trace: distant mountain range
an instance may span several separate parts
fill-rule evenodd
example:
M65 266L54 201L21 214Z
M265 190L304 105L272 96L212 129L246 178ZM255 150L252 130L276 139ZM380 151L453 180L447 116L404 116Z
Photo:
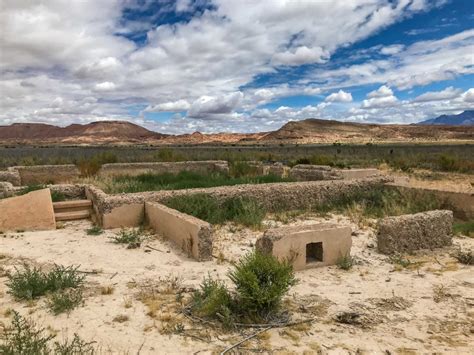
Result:
M441 116L433 120L434 124L424 123L412 125L388 125L356 123L317 119L309 119L298 121L290 121L276 131L241 134L242 133L226 133L204 134L197 132L191 134L175 135L169 135L151 131L145 128L126 121L105 121L95 122L83 125L75 124L65 127L59 127L47 124L27 123L16 123L9 126L0 126L0 144L85 144L89 145L114 144L150 144L154 145L185 144L272 144L291 143L295 144L328 143L406 142L431 141L474 141L474 126L472 122L474 111L467 111L462 114L450 116ZM449 122L456 125L447 125L443 122Z
M436 118L427 120L417 123L419 125L461 125L463 126L474 125L474 110L468 110L456 115L442 115Z

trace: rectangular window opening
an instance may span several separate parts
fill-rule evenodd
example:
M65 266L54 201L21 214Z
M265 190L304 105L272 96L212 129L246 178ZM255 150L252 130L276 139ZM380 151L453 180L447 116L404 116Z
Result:
M318 242L314 243L310 243L306 244L306 263L321 262L323 261L323 243L321 242Z

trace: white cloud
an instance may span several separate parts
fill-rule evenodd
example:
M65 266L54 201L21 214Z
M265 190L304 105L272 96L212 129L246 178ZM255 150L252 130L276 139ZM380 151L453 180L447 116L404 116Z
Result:
M185 100L177 100L179 101L168 102L155 105L147 106L149 107L145 108L144 112L172 112L185 111L189 109L190 108L190 104Z
M295 51L287 51L275 54L272 60L275 65L298 66L303 64L318 63L323 63L329 60L329 52L320 47L309 48L305 46L302 46L295 49Z
M116 85L112 82L102 82L95 85L95 89L98 91L110 91L115 89L116 87Z
M338 90L340 91L333 93L326 97L325 101L330 102L352 102L353 100L351 93L346 92L342 90Z
M466 91L466 92L461 95L462 100L465 102L469 103L473 103L474 105L474 88L470 88L470 89ZM472 108L474 108L473 106Z
M392 45L390 46L382 47L380 51L381 54L388 55L393 55L401 52L405 47L404 45Z
M385 84L378 89L371 92L366 96L369 98L379 98L391 96L393 95L393 93L392 89L388 87Z
M378 89L369 93L367 96L368 99L364 100L361 107L365 109L390 107L398 104L398 99L393 95L393 91L387 86L383 85Z
M188 112L188 117L209 118L214 117L214 115L227 114L231 113L237 106L240 102L243 96L242 92L235 92L229 94L217 97L203 96L193 102Z
M456 89L453 87L449 87L441 91L433 92L427 92L418 96L414 99L413 98L413 102L422 102L439 101L443 100L452 99L456 97L460 94L461 90L460 89Z

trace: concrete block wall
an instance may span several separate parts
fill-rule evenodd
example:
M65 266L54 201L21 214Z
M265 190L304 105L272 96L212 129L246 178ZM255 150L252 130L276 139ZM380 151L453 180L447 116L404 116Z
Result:
M170 240L190 256L200 261L212 260L212 227L209 223L167 207L161 204L145 202L145 215L149 225L158 233Z

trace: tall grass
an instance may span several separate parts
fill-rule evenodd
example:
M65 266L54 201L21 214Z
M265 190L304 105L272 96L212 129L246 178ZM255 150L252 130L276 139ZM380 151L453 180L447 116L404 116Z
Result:
M182 171L177 174L166 173L160 174L147 173L136 176L118 176L108 180L98 180L97 183L108 193L128 193L148 191L171 190L175 190L193 188L206 188L220 186L229 186L243 184L253 184L279 182L287 182L292 180L288 178L282 178L274 175L256 176L246 176L232 177L221 173L201 174L194 172Z
M260 225L266 214L266 210L254 199L241 197L232 197L221 201L214 197L206 194L197 194L193 195L185 195L172 197L165 203L169 207L191 215L213 224L221 224L230 221L247 226L256 227Z

